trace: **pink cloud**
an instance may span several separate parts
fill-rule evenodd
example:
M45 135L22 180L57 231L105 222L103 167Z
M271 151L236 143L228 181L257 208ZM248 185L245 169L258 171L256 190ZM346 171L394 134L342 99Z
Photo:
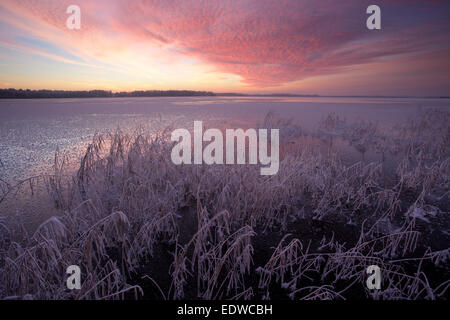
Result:
M82 10L82 29L78 32L70 32L65 28L66 8L74 1L28 0L18 0L3 4L16 14L30 17L39 23L54 28L67 35L64 46L73 46L87 55L101 58L105 53L122 50L136 43L146 42L162 46L170 46L173 50L211 65L218 71L240 76L245 84L258 87L274 86L315 76L338 73L345 69L393 56L421 53L425 51L441 51L449 41L448 22L438 13L449 6L442 1L392 1L380 0L379 4L383 9L383 29L379 31L370 31L365 28L365 9L371 2L363 0L344 1L280 0L276 1L264 0L233 0L223 1L201 0L139 0L129 1L83 0L77 1ZM423 10L412 9L407 6L416 6Z

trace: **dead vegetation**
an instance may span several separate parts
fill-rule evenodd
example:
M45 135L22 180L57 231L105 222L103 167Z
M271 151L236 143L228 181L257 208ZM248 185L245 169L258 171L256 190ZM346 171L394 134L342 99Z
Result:
M49 198L61 214L44 221L31 235L27 233L19 216L9 215L0 219L0 297L10 299L187 299L346 299L366 297L376 299L445 299L450 283L448 258L450 254L448 228L450 163L449 152L450 138L449 113L428 109L403 126L386 131L371 123L349 124L335 115L329 115L321 124L317 133L309 134L309 139L324 140L323 144L284 148L279 173L274 176L261 176L257 166L246 165L226 166L174 166L170 160L171 144L166 130L153 137L131 136L119 131L109 136L96 136L88 147L76 173L67 179L63 158L55 157L55 173L41 178L47 187ZM307 134L290 122L269 113L262 127L281 127L282 143L293 144ZM361 161L351 164L344 163L334 145L335 139L344 139L361 154ZM374 263L383 270L382 290L370 291L365 287L366 267ZM76 264L82 268L82 289L71 291L65 288L66 267ZM392 182L386 185L383 163L388 156L399 158ZM380 161L367 161L364 153L370 149L383 155ZM25 181L14 187L1 182L2 197L7 197ZM33 179L28 181L33 190Z

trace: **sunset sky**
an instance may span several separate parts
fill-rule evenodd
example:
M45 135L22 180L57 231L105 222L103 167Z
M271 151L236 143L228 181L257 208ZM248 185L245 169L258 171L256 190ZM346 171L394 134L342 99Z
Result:
M312 94L361 95L450 95L450 1L380 0L319 0L220 0L140 0L0 0L0 88L88 90L101 89L120 91L162 89L180 89L256 93L282 92ZM375 3L381 7L381 30L367 30L366 25L366 7ZM81 30L70 30L66 27L67 7L74 4L81 8Z

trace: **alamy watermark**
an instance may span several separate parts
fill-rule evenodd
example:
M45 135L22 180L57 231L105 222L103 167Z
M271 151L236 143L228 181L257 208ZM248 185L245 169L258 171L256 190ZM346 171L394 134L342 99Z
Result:
M71 266L67 267L66 272L69 276L66 281L66 285L69 290L75 290L73 289L80 290L81 288L81 270L79 266L75 265L69 265Z
M66 22L66 27L70 30L80 30L81 26L81 10L79 6L77 5L71 5L67 7L66 12L66 13L70 15L67 19Z
M203 125L202 121L194 121L193 139L190 131L186 129L177 129L172 132L171 137L171 141L178 142L174 146L171 153L171 159L173 163L177 165L184 164L225 164L229 165L234 164L246 164L248 158L248 164L255 165L259 164L263 166L260 170L261 175L273 175L277 173L279 169L279 129L270 129L270 142L268 141L268 129L248 129L244 131L243 129L225 129L225 141L221 130L217 129L208 129L203 133ZM203 148L203 142L208 142L210 143ZM270 155L269 152L269 144L270 146Z
M381 28L381 10L379 6L377 5L371 5L366 9L366 13L371 15L367 18L366 23L366 25L369 30L380 30Z
M375 265L371 265L366 268L366 272L369 276L366 281L366 285L369 290L375 290L373 289L380 290L381 288L381 279L382 281L381 274L381 270L379 266Z
M369 5L366 10L366 14L370 14L366 21L366 27L370 30L381 30L381 8L377 5ZM66 13L70 15L66 21L66 25L68 29L73 30L79 30L81 27L81 8L77 5L71 5L66 8Z

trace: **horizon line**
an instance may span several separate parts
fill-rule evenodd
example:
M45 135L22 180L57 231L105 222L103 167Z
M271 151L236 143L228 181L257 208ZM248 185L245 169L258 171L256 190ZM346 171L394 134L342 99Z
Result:
M427 96L399 95L342 95L295 93L252 93L230 92L216 92L205 90L175 89L167 89L163 90L159 89L120 91L102 89L82 90L50 89L44 89L0 88L0 92L10 91L13 90L17 92L46 93L64 93L68 94L87 93L108 93L113 95L111 96L84 96L64 97L60 96L50 97L28 97L24 96L14 97L8 97L0 94L0 99L43 99L76 98L114 98L121 97L120 95L143 93L143 96L128 96L131 97L146 97L145 93L185 93L187 94L158 96L161 97L194 96L211 96L260 97L297 97L320 98L405 98L448 99L450 96L445 95ZM148 97L158 97L157 95L147 96Z

